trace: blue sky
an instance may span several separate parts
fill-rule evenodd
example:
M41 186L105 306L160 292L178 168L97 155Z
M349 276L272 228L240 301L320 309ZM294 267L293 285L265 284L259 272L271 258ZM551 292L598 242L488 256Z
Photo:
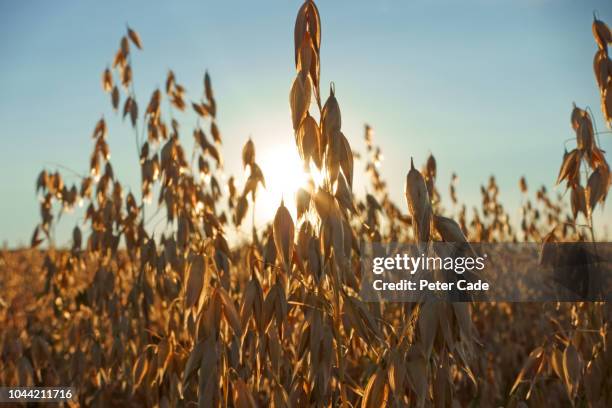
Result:
M421 164L431 151L438 161L439 187L445 196L452 171L460 176L459 199L473 205L479 201L479 185L495 173L501 187L501 199L514 217L518 217L518 179L525 174L531 189L542 184L552 189L563 152L563 141L573 136L569 123L571 103L592 106L599 129L604 128L591 64L596 47L591 33L592 11L597 10L601 18L612 25L612 2L559 0L369 1L318 1L322 19L322 85L334 81L343 116L343 130L356 150L363 149L363 123L371 123L385 155L382 172L388 180L394 198L405 208L402 196L410 155ZM109 119L112 163L120 179L137 191L139 174L136 166L132 132L111 111L108 96L101 91L100 73L111 60L127 22L141 34L145 50L134 58L136 92L142 109L154 88L163 85L167 70L172 67L179 82L188 88L187 99L199 99L205 68L211 73L219 110L219 124L224 137L223 152L228 173L241 174L239 150L250 134L264 156L266 147L293 141L287 95L293 78L293 24L300 1L183 1L179 2L111 1L98 2L0 1L0 195L0 241L12 246L27 242L40 216L33 186L40 168L55 169L57 162L85 174L92 145L90 134L101 114ZM612 224L612 210L608 207L594 216L597 224ZM184 139L190 142L194 116L183 117ZM604 150L612 149L612 134L600 136ZM59 235L73 228L75 219L65 219Z

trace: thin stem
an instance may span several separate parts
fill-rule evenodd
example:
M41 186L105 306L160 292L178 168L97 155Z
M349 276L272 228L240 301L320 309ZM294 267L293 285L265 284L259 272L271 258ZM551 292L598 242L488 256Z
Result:
M253 242L256 242L257 235L256 228L255 220L256 204L256 200L254 194L252 198L253 198L252 219L252 234Z
M58 163L48 163L49 166L54 166L58 168L60 168L67 171L71 173L75 176L81 179L84 179L88 177L84 175L83 175L72 169L68 167Z

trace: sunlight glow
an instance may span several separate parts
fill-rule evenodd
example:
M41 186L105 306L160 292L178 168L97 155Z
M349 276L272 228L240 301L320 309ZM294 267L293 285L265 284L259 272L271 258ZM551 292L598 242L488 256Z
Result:
M265 178L266 188L262 188L258 191L256 215L257 219L256 223L259 224L273 220L277 209L283 199L295 222L296 222L296 210L295 195L299 188L307 186L309 176L303 169L303 165L298 153L296 145L291 144L279 144L275 145L271 145L257 152L257 161L261 168Z

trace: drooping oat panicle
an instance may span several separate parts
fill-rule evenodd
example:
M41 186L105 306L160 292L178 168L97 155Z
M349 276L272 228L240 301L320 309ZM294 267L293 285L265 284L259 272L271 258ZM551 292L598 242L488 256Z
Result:
M594 18L592 25L592 32L598 47L598 50L594 56L593 65L596 81L600 90L601 102L601 107L604 118L608 126L612 126L612 61L609 56L608 51L608 46L612 41L612 32L605 22Z
M312 64L316 61L317 69L313 74L313 79L315 84L315 88L318 89L319 78L318 74L318 59L321 41L321 25L319 11L314 1L307 0L302 5L298 12L294 26L294 39L295 61L296 68L304 70L309 70L311 65L307 64L300 60L300 55L305 53L304 49L308 50L312 47L313 52L310 56Z

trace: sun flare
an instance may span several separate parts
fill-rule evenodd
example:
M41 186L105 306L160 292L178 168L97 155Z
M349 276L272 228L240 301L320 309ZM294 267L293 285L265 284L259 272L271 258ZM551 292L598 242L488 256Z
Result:
M273 219L277 209L283 199L285 204L289 210L295 222L296 220L296 214L295 195L299 188L307 186L309 178L308 174L304 171L302 162L295 145L289 144L279 144L269 146L258 152L258 160L265 178L266 186L258 191L256 207L256 211L257 223L266 222Z

